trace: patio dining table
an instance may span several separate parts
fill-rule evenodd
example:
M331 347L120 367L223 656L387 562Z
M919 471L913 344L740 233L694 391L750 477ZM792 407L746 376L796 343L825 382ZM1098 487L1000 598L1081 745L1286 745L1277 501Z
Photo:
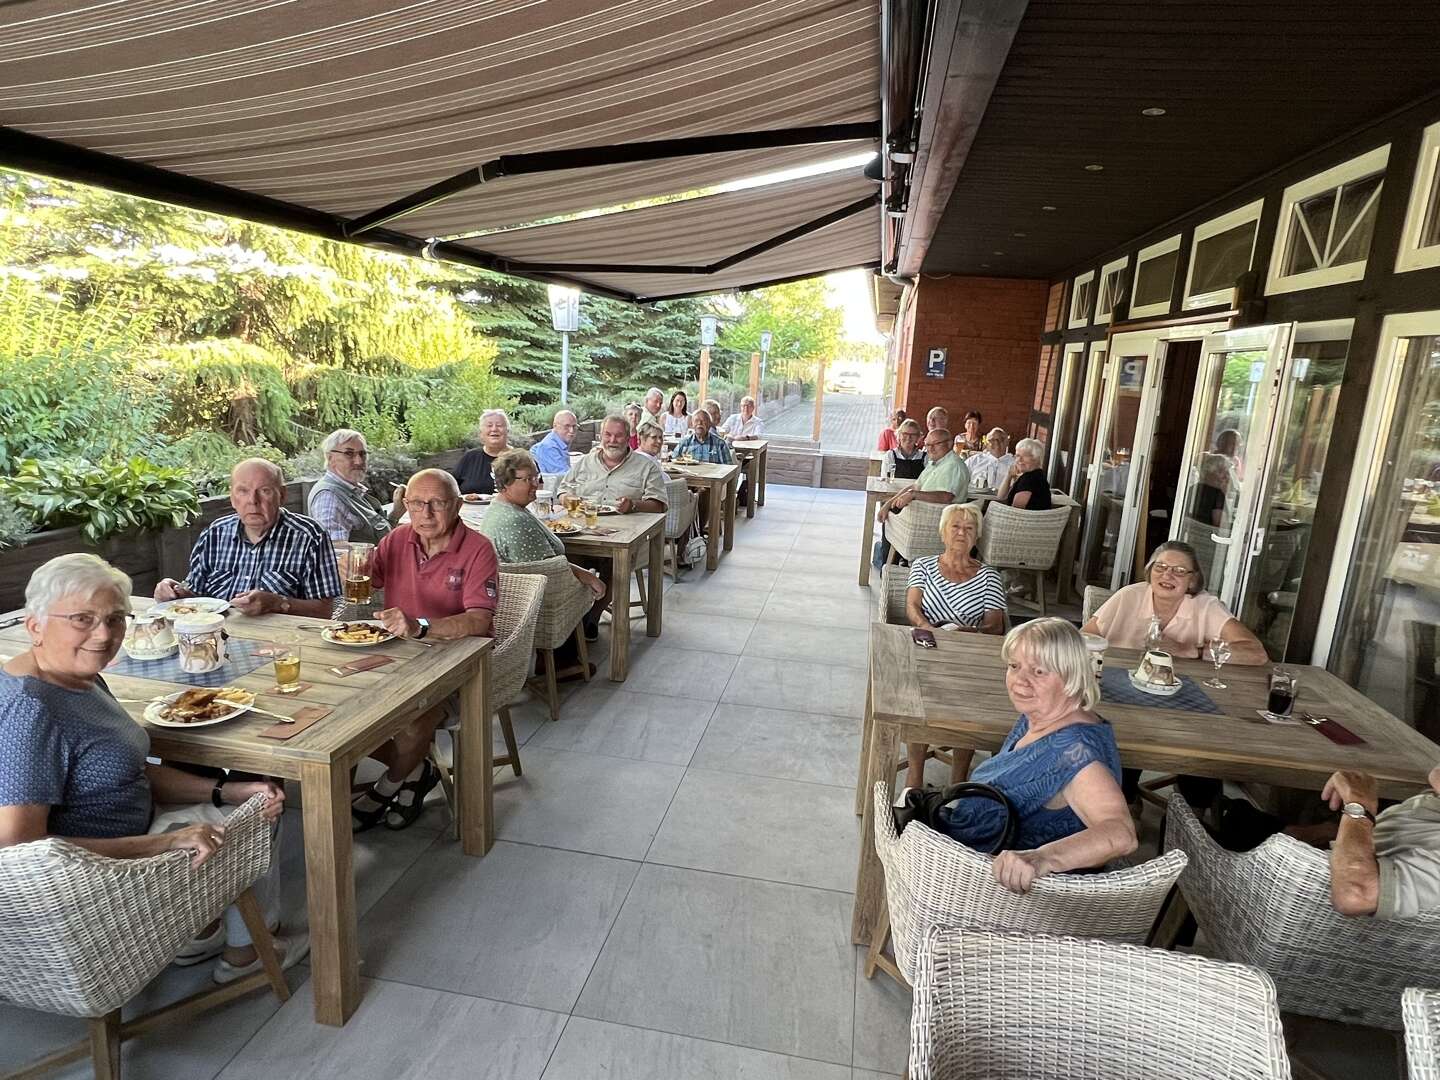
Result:
M1295 712L1333 718L1365 741L1352 745L1339 745L1308 724L1270 725L1256 714L1266 703L1269 667L1226 666L1221 674L1227 689L1202 688L1220 712L1210 713L1102 701L1097 710L1113 726L1123 764L1132 767L1319 791L1332 773L1345 768L1376 776L1381 797L1404 798L1427 788L1427 773L1440 759L1440 747L1322 668L1286 664L1300 676ZM869 680L854 809L864 816L851 933L856 944L868 943L884 899L883 872L873 846L873 803L868 794L876 781L894 782L900 743L907 742L995 751L1018 719L1006 690L1000 636L937 633L937 649L922 649L913 644L910 627L877 623L871 625ZM1176 660L1176 672L1199 681L1214 672L1210 665L1198 660ZM1106 652L1105 665L1135 668L1141 653L1113 648Z
M707 545L707 570L712 571L718 568L721 552L733 550L738 480L741 468L739 464L714 464L710 463L682 464L663 462L662 466L667 476L683 478L689 488L702 492L707 501L705 536Z
M731 444L732 449L740 462L748 482L749 495L746 506L746 518L754 518L757 507L765 504L769 441L763 438L735 439Z
M166 761L236 769L300 782L303 796L304 847L315 1017L319 1023L342 1026L360 1004L357 916L352 862L351 769L417 715L459 691L461 731L457 795L462 847L467 855L483 856L494 843L491 713L486 707L492 639L470 638L424 645L400 639L363 649L327 644L319 634L324 621L278 614L250 617L231 611L224 624L228 637L300 654L302 691L291 695L276 694L273 658L225 683L255 692L257 707L288 716L315 705L328 713L283 739L261 736L278 721L249 711L220 724L187 728L161 727L143 720L146 704L157 697L190 688L190 684L134 675L105 674L106 683L132 718L147 729L152 754ZM0 656L15 655L30 645L23 624L0 630ZM361 658L379 656L391 661L374 669L341 676L334 669ZM132 611L145 611L155 603L151 598L131 597Z

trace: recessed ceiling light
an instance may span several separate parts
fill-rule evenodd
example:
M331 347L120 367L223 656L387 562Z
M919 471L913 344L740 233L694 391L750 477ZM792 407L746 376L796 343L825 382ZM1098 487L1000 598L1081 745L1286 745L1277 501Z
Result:
M1166 109L1159 107L1149 107L1141 110L1141 114L1148 117L1156 117L1166 115Z
M1041 207L1042 211L1056 211L1058 207L1051 205L1044 205Z
M989 269L991 264L987 263L981 263L979 267Z
M1096 163L1092 163L1084 166L1085 171L1097 172L1101 171L1105 168L1102 164Z
M1005 254L1004 251L996 250L991 253L996 256L1002 256Z
M1026 238L1026 233L1022 232L1015 232L1011 235L1016 238Z

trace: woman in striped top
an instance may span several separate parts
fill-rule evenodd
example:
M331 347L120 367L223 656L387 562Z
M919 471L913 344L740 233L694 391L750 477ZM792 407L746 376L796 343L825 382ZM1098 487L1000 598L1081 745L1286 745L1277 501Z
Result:
M957 503L944 508L938 529L946 550L939 556L918 559L912 564L907 595L907 616L911 625L920 628L1001 635L1005 632L1006 593L1000 572L974 559L974 550L981 533L981 513L975 504ZM908 744L907 786L922 787L927 744ZM958 780L968 774L971 753L955 750L951 776Z

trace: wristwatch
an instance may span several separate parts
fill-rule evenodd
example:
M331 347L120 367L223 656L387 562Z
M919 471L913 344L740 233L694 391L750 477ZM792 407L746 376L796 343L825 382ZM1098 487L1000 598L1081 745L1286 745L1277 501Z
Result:
M212 804L217 808L223 808L222 789L225 782L225 778L220 778L215 784L212 790L211 797Z
M1373 825L1376 821L1375 815L1368 810L1365 806L1357 802L1345 802L1340 810L1342 814L1351 818L1368 820Z
M430 628L430 620L423 618L417 618L417 622L419 630L416 636L417 639L423 639L428 635Z

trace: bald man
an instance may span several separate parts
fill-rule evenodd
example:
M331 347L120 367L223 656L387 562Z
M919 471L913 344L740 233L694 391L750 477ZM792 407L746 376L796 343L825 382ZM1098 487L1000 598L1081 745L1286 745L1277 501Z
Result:
M569 452L578 424L576 414L568 410L561 410L555 414L551 431L531 448L530 452L544 474L565 474L570 468Z

